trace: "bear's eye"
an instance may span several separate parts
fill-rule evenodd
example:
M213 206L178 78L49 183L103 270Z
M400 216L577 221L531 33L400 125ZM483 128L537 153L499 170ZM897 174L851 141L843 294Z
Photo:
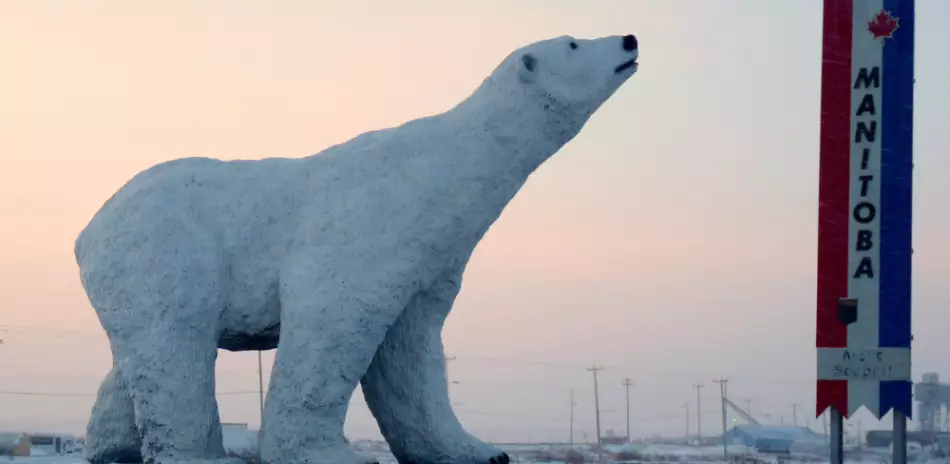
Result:
M570 48L572 49L576 49L578 48L578 44L576 42L572 41L569 44Z

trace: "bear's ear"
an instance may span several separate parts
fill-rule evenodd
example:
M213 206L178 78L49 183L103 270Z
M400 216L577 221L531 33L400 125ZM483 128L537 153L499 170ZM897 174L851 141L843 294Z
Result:
M529 83L534 81L536 74L537 60L531 53L525 53L520 57L519 64L519 71L518 73L520 82Z

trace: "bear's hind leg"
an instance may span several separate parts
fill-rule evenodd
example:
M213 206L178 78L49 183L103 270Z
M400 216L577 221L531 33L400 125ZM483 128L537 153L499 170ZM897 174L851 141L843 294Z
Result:
M215 239L187 222L165 217L145 233L132 230L124 234L115 233L102 243L94 256L81 263L83 283L112 345L115 369L127 383L134 409L135 425L142 438L141 452L144 462L151 464L195 462L226 462L216 404L214 370L218 341L218 320L226 301L222 292L220 256L215 252Z
M87 426L84 450L85 457L91 464L134 463L142 463L141 446L142 442L135 424L134 409L128 383L114 366L102 382Z
M400 463L491 464L507 464L510 458L500 450L479 440L464 430L451 408L445 374L445 362L441 334L444 321L460 288L462 269L448 273L430 289L417 295L387 333L362 381L362 387L367 403L394 455Z
M136 426L142 437L142 455L146 463L164 464L189 462L218 463L232 462L225 457L215 396L214 366L217 348L214 331L207 331L215 321L200 321L193 326L155 322L141 330L127 330L123 333L130 336L117 351L119 357L118 368L128 380L135 411Z

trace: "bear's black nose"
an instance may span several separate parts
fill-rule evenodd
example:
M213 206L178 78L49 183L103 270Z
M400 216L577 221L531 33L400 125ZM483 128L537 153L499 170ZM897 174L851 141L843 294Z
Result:
M622 37L622 46L625 51L631 52L637 50L638 44L636 37L633 35L626 35Z

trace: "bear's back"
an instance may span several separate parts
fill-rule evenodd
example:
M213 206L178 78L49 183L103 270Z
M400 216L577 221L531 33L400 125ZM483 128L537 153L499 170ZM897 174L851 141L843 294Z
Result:
M76 243L76 258L80 261L83 249L94 245L106 237L129 232L146 233L161 221L174 220L195 222L225 240L236 240L241 229L260 227L260 222L272 224L290 214L299 195L294 192L300 172L301 160L272 158L256 161L224 161L207 158L183 158L158 164L139 173L119 189L107 200L80 234Z
M309 209L304 214L313 215L322 202L340 202L336 197L393 175L394 160L382 155L396 128L367 132L340 144L329 147L316 155L304 158L267 158L259 160L221 160L200 157L182 158L160 163L138 173L108 199L77 238L75 252L79 261L84 249L91 248L110 236L131 232L144 233L170 219L194 222L217 237L222 248L244 250L278 242L286 242L287 235L297 228L302 220L314 221L313 217L299 218L302 209Z

